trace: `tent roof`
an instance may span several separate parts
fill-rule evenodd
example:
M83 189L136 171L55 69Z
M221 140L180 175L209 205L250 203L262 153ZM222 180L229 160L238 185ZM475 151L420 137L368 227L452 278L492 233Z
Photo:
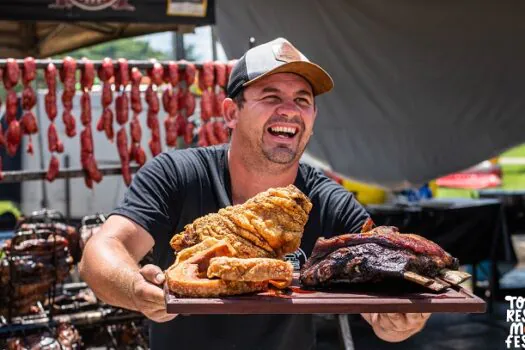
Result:
M347 177L393 189L416 187L432 179L467 168L525 141L525 100L523 96L525 76L525 47L522 43L525 34L524 1L518 7L513 1L487 2L427 0L408 0L404 1L376 0L361 1L335 0L321 2L317 0L254 0L248 1L222 0L217 2L217 33L228 57L239 57L245 52L250 36L259 44L281 37L287 38L312 61L317 63L332 75L335 86L333 90L316 98L319 111L307 149L311 155L328 164L334 171Z
M20 0L5 0L0 3L0 56L18 58L29 56L38 57L48 57L80 48L116 39L166 31L191 32L198 26L215 24L214 0L192 1L192 8L178 0Z
M71 51L80 48L117 39L165 31L192 32L195 26L180 24L127 24L106 22L102 23L80 22L71 23L55 22L28 22L0 21L0 56L5 57L22 58L28 56L43 58Z

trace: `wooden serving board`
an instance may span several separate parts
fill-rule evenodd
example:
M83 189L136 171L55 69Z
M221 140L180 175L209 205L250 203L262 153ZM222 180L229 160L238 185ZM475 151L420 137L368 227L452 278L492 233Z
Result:
M486 302L464 289L448 289L441 293L412 292L408 293L368 292L346 290L342 291L313 291L301 289L295 280L290 289L284 292L277 292L271 291L262 293L239 296L218 298L190 298L178 297L172 293L165 286L165 300L168 313L181 314L351 314L376 312L383 313L484 313L486 309Z

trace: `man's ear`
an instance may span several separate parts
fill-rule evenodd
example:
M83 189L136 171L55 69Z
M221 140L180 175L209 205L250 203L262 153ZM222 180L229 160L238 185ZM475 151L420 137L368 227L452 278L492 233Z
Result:
M225 98L222 105L223 109L223 114L226 126L232 129L234 129L237 123L239 115L239 109L236 103L230 98Z

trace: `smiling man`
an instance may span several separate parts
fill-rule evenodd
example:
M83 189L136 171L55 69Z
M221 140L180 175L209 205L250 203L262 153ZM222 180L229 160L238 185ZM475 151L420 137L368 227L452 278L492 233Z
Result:
M82 276L101 300L111 304L139 311L153 321L150 329L151 349L315 349L315 331L311 315L241 315L176 316L166 314L162 288L164 277L162 271L173 263L173 252L168 243L174 233L180 232L195 219L230 205L243 203L249 198L269 188L294 184L312 200L313 207L301 241L301 247L294 255L298 268L310 253L317 238L348 232L359 232L368 215L352 194L314 168L299 162L312 133L317 113L315 97L333 89L333 80L322 68L311 62L287 40L279 38L249 50L237 63L232 72L228 85L228 96L223 103L224 116L232 135L228 145L165 152L150 161L136 174L122 202L111 214L100 231L88 241L80 266ZM363 316L380 338L393 342L404 340L422 329L429 315L419 314L368 314ZM138 263L152 247L155 265L147 265L140 269Z

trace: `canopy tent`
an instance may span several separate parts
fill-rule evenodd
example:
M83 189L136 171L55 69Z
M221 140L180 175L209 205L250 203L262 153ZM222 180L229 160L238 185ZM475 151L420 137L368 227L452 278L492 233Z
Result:
M0 3L0 57L8 57L21 58L26 56L47 57L80 48L116 39L163 31L191 32L197 26L213 24L215 20L214 0L193 1L167 0L5 0Z
M442 175L469 167L502 151L525 141L525 47L522 42L525 35L525 3L511 0L495 2L421 0L336 0L323 2L314 0L254 0L247 2L220 0L216 9L218 33L228 57L239 57L248 47L248 37L253 36L258 44L282 35L292 41L307 57L323 66L334 78L335 90L318 98L319 113L313 135L307 151L331 166L333 170L350 177L391 188L415 186Z

